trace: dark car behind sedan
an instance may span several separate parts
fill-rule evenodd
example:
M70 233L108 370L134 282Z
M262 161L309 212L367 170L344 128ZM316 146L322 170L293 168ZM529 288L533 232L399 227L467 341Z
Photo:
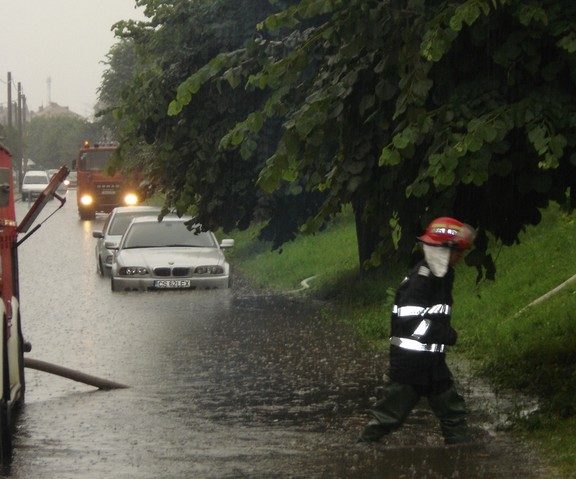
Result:
M157 216L161 213L161 208L149 206L140 205L128 207L118 207L114 208L105 221L102 230L94 230L92 233L93 237L97 239L95 250L97 270L99 274L104 275L110 274L112 265L113 251L109 249L106 245L118 245L123 235L133 218L140 216Z

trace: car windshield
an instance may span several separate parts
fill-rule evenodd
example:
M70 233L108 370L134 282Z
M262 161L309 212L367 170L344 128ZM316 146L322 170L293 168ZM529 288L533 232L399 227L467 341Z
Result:
M46 176L40 176L35 175L33 176L25 176L23 180L24 185L25 184L48 184L48 180Z
M209 232L201 232L197 234L193 231L188 230L184 222L166 221L168 222L158 222L134 223L127 232L123 246L123 248L173 247L183 246L184 247L216 247L213 237Z
M124 234L128 226L133 218L141 216L157 216L159 212L157 214L153 211L142 211L140 212L134 212L116 213L112 219L107 234L109 235L120 236Z

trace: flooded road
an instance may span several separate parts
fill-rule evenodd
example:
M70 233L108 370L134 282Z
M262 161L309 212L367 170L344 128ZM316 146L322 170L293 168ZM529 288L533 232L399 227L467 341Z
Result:
M376 445L355 445L355 439L367 419L365 412L379 391L387 357L368 350L344 327L322 318L320 305L284 296L259 294L237 279L232 290L146 293L111 293L109 279L97 276L92 229L99 229L104 218L83 222L77 218L74 191L70 192L67 204L20 247L21 304L24 336L34 346L29 356L129 385L129 389L104 391L34 370L26 369L26 403L17 421L13 466L2 477L25 478L105 478L343 477L348 478L549 477L532 453L495 430L493 416L484 412L489 393L473 384L462 384L462 392L470 398L476 444L459 447L444 447L438 428L425 403L418 407L404 429ZM26 213L27 204L16 205L19 219Z

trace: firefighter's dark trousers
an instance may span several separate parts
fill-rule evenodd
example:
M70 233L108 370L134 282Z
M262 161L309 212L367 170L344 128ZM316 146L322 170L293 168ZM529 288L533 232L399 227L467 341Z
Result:
M446 444L455 444L469 441L466 418L467 411L464 399L457 391L453 383L450 381L443 384L427 387L390 382L385 389L384 397L378 401L370 412L375 417L364 429L359 439L360 442L375 442L385 435L399 428L404 422L409 414L423 396L427 397L428 402L434 414L438 417Z

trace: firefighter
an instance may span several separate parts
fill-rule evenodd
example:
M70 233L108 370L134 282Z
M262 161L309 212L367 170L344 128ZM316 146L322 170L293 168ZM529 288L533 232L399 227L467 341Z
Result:
M439 420L446 445L470 442L466 421L467 411L464 399L457 391L453 381L453 377L445 361L446 349L456 343L458 333L451 327L452 292L454 273L453 267L473 242L475 235L473 228L453 218L441 217L432 221L423 235L418 238L422 246L424 257L401 283L396 293L391 318L389 381L384 390L383 398L369 411L374 418L366 425L357 442L375 442L401 426L422 396L426 397L432 410Z

